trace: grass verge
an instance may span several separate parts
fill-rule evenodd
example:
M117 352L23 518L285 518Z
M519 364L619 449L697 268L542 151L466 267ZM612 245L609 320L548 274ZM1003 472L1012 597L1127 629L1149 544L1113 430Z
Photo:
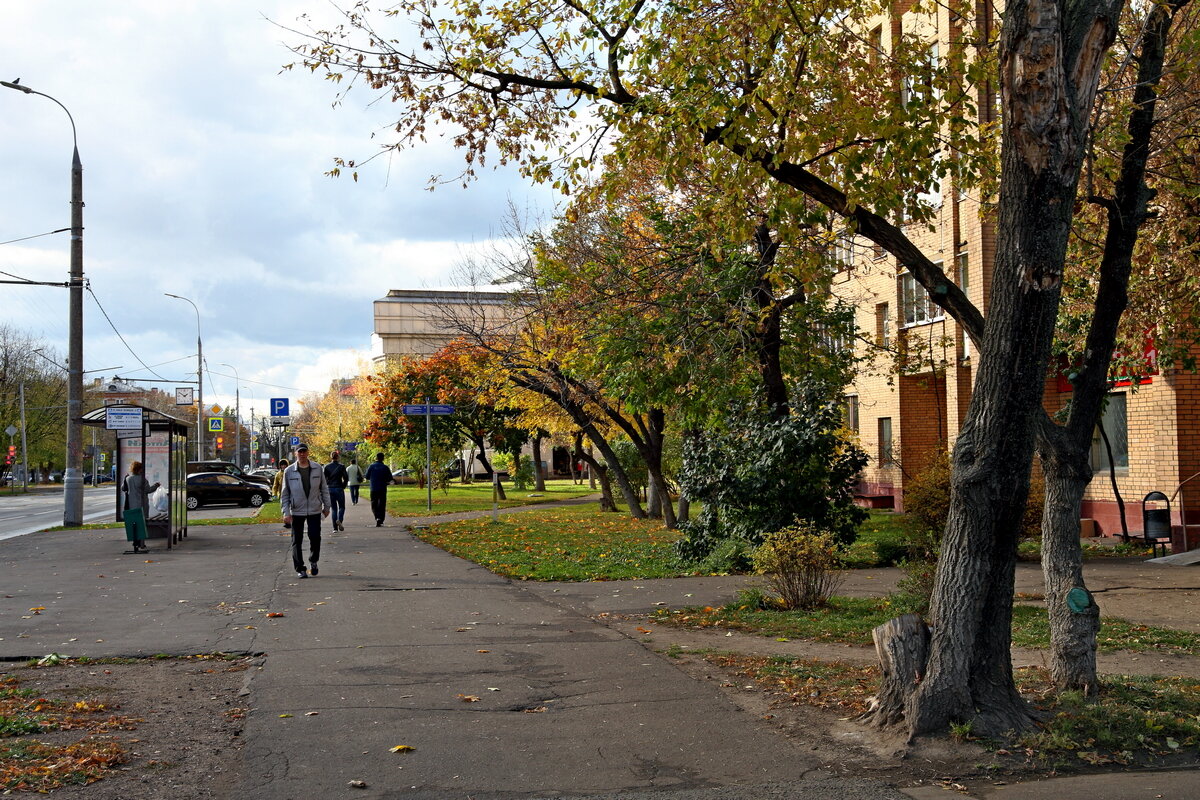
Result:
M1103 679L1099 698L1086 699L1075 693L1055 693L1047 672L1041 668L1023 668L1016 671L1017 685L1030 702L1046 714L1046 720L1037 730L1008 743L985 742L998 761L990 767L1087 768L1098 766L1166 766L1195 761L1200 754L1200 682L1190 678L1154 676L1110 676ZM831 662L722 653L705 655L705 660L721 668L731 678L724 684L730 687L751 680L776 697L776 705L808 705L830 710L842 716L864 714L879 684L879 668Z
M693 566L681 565L672 549L679 532L666 530L659 520L635 520L623 513L600 513L594 504L534 510L494 521L487 519L466 520L436 524L415 532L421 539L460 557L470 560L500 575L523 580L558 581L585 581L657 578L696 574Z
M444 491L435 488L432 493L432 512L428 507L428 491L415 485L394 485L388 488L387 508L389 515L402 517L423 516L461 512L489 510L493 507L492 488L490 483L480 482L468 484L453 483ZM510 485L504 487L508 498L498 502L499 508L509 508L550 502L574 498L594 493L586 484L577 485L568 480L547 481L545 491L517 490Z
M764 610L746 602L736 602L717 608L710 607L675 610L664 609L655 613L655 620L683 627L700 628L722 627L768 637L864 645L871 644L871 630L902 612L887 598L859 598L833 597L826 608L810 611ZM1139 625L1118 618L1104 617L1097 644L1100 651L1158 652L1185 655L1200 655L1200 634L1160 627ZM1049 646L1048 612L1036 606L1016 605L1013 610L1013 642L1016 647L1045 648Z

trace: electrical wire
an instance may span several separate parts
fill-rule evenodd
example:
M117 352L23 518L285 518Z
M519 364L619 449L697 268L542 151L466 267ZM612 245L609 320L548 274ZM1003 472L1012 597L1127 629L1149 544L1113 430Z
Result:
M90 282L87 282L86 288L110 326L125 347L144 368L161 379L166 380L165 378L148 366L145 363L133 350L116 327L91 287Z
M44 233L23 237L6 241L0 242L0 245L4 245L16 243L51 235L70 231L70 228L64 228Z

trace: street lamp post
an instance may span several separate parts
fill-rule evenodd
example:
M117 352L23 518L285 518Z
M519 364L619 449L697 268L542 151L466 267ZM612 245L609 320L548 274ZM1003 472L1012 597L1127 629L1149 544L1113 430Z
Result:
M68 109L54 97L22 85L17 81L0 81L0 85L28 94L43 96L57 104L67 115L71 125L73 144L73 155L71 173L71 205L69 307L68 382L66 461L64 476L64 526L78 527L83 521L82 430L81 413L83 389L82 385L83 333L83 222L82 167L78 149L75 123Z
M204 418L203 383L203 364L200 319L198 308L194 302L188 298L170 293L163 293L167 296L185 301L192 305L196 313L197 325L197 376L198 386L196 427L197 431L196 446L196 461L203 461Z
M240 431L241 427L240 418L240 377L236 368L231 365L223 362L222 365L231 368L235 373L235 463L240 460Z

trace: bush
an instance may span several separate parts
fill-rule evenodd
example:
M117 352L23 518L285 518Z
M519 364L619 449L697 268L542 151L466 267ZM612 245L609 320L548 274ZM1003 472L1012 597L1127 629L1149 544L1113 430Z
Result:
M820 530L811 523L804 521L766 535L762 544L752 552L751 558L756 571L766 576L770 585L780 595L784 608L809 610L824 606L842 580L836 541L830 532Z
M776 419L758 407L735 407L722 428L713 429L685 443L685 460L679 477L683 493L702 510L681 526L685 535L676 545L680 558L691 561L703 560L725 540L739 540L756 547L767 533L807 520L833 535L840 545L853 543L859 526L868 513L853 503L853 490L868 459L865 453L841 433L841 408L814 387L802 387L793 398L789 417Z

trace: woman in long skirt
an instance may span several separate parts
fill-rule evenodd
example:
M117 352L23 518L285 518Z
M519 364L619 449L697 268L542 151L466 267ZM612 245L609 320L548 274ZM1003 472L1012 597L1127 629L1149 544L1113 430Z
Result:
M127 540L133 543L133 553L149 552L144 543L148 536L147 521L149 502L149 495L159 487L159 482L151 485L143 474L143 464L138 461L132 461L129 468L129 473L125 479L123 486L126 497L123 515Z

